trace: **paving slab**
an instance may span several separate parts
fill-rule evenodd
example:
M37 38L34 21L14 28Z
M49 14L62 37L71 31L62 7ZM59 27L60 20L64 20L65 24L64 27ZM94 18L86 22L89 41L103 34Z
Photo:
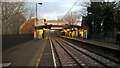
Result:
M46 41L46 43L45 48L41 59L39 65L41 68L42 66L49 67L54 67L52 55L51 47L49 39Z
M35 68L38 58L39 60L41 53L42 55L42 51L40 51L44 49L43 48L42 46L44 46L46 42L46 40L45 39L41 39L39 40L35 41L37 40L32 40L25 43L19 45L13 48L12 48L5 52L3 52L2 57L2 62L5 63L11 63L10 66L34 66Z

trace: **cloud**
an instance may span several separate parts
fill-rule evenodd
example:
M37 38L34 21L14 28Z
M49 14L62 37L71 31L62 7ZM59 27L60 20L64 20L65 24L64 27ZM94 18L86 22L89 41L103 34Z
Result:
M52 17L56 18L62 15L65 15L70 8L71 6L66 5L66 3L56 2L45 2L45 4L44 2L42 6L37 6L38 8L38 12L37 10L38 14L38 17L45 17L43 16L48 17L50 17L48 18ZM71 5L72 5L72 4L71 3Z
M53 0L50 2L43 2L42 6L38 6L40 5L36 6L38 7L37 14L38 12L38 17L46 17L47 19L51 19L54 18L52 19L62 18L68 11L73 5L76 1L79 2L83 2L84 0L79 1L81 0ZM84 7L78 5L74 6L75 7L71 10L74 11L80 10Z

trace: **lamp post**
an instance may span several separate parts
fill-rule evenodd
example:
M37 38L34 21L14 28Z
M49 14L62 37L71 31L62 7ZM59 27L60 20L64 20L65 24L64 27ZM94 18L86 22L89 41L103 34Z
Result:
M89 12L88 14L92 14L92 37L94 40L94 23L95 25L94 20L94 13Z
M37 4L42 5L42 3L36 3L36 26L35 24L37 30L38 21L37 16ZM39 32L37 31L36 30L37 38L37 40L39 36Z
M38 24L37 21L38 20L37 17L37 4L42 5L42 3L36 3L36 26Z

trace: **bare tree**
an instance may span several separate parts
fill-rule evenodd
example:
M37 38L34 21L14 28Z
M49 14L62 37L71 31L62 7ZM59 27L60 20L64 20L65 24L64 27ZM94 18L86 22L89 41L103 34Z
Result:
M29 3L23 2L2 2L2 30L3 32L1 33L6 34L10 34L17 33L18 28L19 30L20 25L26 21L26 18L31 18L33 14L33 10L32 12L28 7L29 7L28 4Z
M0 1L0 36L2 33L2 12L1 7L2 5Z
M34 3L29 2L25 4L25 8L27 8L23 10L27 10L22 14L27 18L27 20L31 19L31 17L34 17L36 9L35 11L35 9L32 4Z
M76 25L79 21L78 20L80 19L80 15L75 12L71 12L67 14L64 18L65 21L68 22L69 25Z

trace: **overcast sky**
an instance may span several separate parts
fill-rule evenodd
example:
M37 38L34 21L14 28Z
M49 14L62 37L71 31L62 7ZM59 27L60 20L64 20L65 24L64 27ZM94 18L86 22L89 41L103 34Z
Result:
M76 1L77 2L80 4L85 4L82 2L89 2L89 0L26 0L28 2L32 2L32 7L30 8L35 8L32 10L37 10L35 9L36 7L36 3L42 3L40 2L44 3L41 5L43 6L37 5L38 9L37 13L38 15L37 14L38 18L45 18L49 20L53 19L51 20L57 20L58 18L62 18L68 11L73 5ZM86 7L81 6L77 4L76 7L75 5L71 11L78 11L79 14L85 14L87 9ZM0 0L2 2L20 2L25 1L25 0ZM96 2L97 1L97 2L100 1L100 0L91 0ZM108 1L115 1L113 0L105 0ZM120 1L120 0L114 0L116 1ZM81 11L84 13L79 12Z
M43 17L41 18L51 19L49 20L53 19L57 20L58 18L62 18L68 11L73 5L76 1L78 2L82 2L84 0L79 1L81 0L78 1L78 0L71 0L67 1L67 0L66 1L62 1L62 0L61 1L57 1L57 0L55 2L55 0L52 2L53 1L49 2L42 2L42 6L38 4L37 7L38 7L37 10L38 8L37 15L38 13L38 18ZM84 8L86 8L78 5L76 5L76 7L75 5L71 11L74 11L79 10L79 11ZM35 2L34 5L35 7Z
M37 7L38 7L37 10L38 8L37 12L38 16L37 14L38 18L46 18L48 20L57 20L58 18L62 18L68 11L73 5L76 1L78 4L74 6L72 10L70 11L78 11L79 14L80 13L81 14L79 11L80 11L85 12L83 14L85 14L87 9L88 8L78 5L79 4L83 4L83 2L89 2L89 0L40 0L42 1L38 0L35 0L35 3L34 0L29 0L32 1L34 5L33 4L34 9L36 6L36 2L39 3L43 2L42 3L42 6L38 4Z
M69 10L72 5L71 4L73 3L66 3L68 2L63 3L59 2L44 2L42 6L38 6L38 16L40 16L44 17L48 19L58 19L56 18L64 15L65 15L65 13Z

